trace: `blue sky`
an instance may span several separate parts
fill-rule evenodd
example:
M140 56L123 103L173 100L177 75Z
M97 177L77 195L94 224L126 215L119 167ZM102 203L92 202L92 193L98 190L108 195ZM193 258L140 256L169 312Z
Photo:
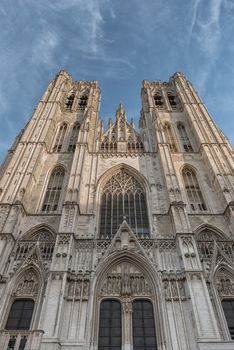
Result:
M119 102L124 103L129 119L133 116L137 122L140 112L140 90L143 79L168 81L169 77L177 71L183 72L192 82L203 99L216 122L233 143L234 135L233 111L234 107L234 0L38 0L1 0L0 5L0 58L0 116L1 120L0 137L0 161L3 159L14 138L30 117L49 81L62 69L67 70L75 80L98 80L102 90L102 100L101 117L106 120L114 116Z

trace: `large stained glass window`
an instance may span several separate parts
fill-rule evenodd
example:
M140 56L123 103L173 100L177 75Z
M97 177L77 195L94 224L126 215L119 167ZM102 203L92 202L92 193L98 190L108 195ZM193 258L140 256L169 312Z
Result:
M145 235L149 235L149 225L145 193L140 183L133 177L123 170L120 170L108 181L103 190L103 193L101 199L100 224L100 236L112 238L119 226L123 221L125 219L136 234Z

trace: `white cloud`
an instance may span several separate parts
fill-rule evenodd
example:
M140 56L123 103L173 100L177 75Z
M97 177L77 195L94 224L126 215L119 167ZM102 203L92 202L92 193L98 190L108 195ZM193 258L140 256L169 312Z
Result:
M198 50L204 54L209 63L206 68L206 70L201 72L198 76L198 82L197 84L200 91L204 92L207 80L218 57L220 52L220 42L222 34L222 29L220 25L221 9L224 4L223 0L196 0L193 5L190 18L191 18L189 29L189 46L194 45L194 39L198 47Z
M207 55L213 57L215 60L215 56L219 48L219 43L221 36L220 20L221 8L224 0L209 0L205 2L201 0L195 0L193 8L192 6L191 22L189 30L189 37L190 41L195 38L198 42L201 48ZM206 17L204 14L205 11Z
M59 42L59 38L56 32L51 31L48 27L41 31L43 32L38 33L38 37L34 39L34 43L32 49L32 63L34 64L38 64L42 63L51 66L53 66L53 55L54 49L58 46Z

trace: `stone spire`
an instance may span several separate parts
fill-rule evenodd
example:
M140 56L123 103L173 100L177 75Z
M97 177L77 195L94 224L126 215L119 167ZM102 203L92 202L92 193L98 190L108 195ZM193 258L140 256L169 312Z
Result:
M121 103L120 103L116 112L116 121L125 121L125 123L127 119L126 114L125 108L123 104Z

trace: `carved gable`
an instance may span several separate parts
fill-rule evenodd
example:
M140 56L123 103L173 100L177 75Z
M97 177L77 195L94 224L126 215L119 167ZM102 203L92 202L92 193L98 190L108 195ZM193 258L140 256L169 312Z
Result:
M107 249L106 252L103 257L103 260L108 256L113 253L126 250L131 251L137 254L140 254L148 259L153 257L148 253L150 252L145 251L142 245L127 223L125 219L121 225L120 225L119 229L113 239L111 243Z
M143 143L142 143L140 135L135 131L134 127L133 118L129 124L127 123L126 114L123 104L120 104L116 113L116 121L113 125L111 118L109 121L109 126L108 130L100 135L100 150L104 152L118 152L122 153L127 152L131 153L136 152L143 152L144 150Z

